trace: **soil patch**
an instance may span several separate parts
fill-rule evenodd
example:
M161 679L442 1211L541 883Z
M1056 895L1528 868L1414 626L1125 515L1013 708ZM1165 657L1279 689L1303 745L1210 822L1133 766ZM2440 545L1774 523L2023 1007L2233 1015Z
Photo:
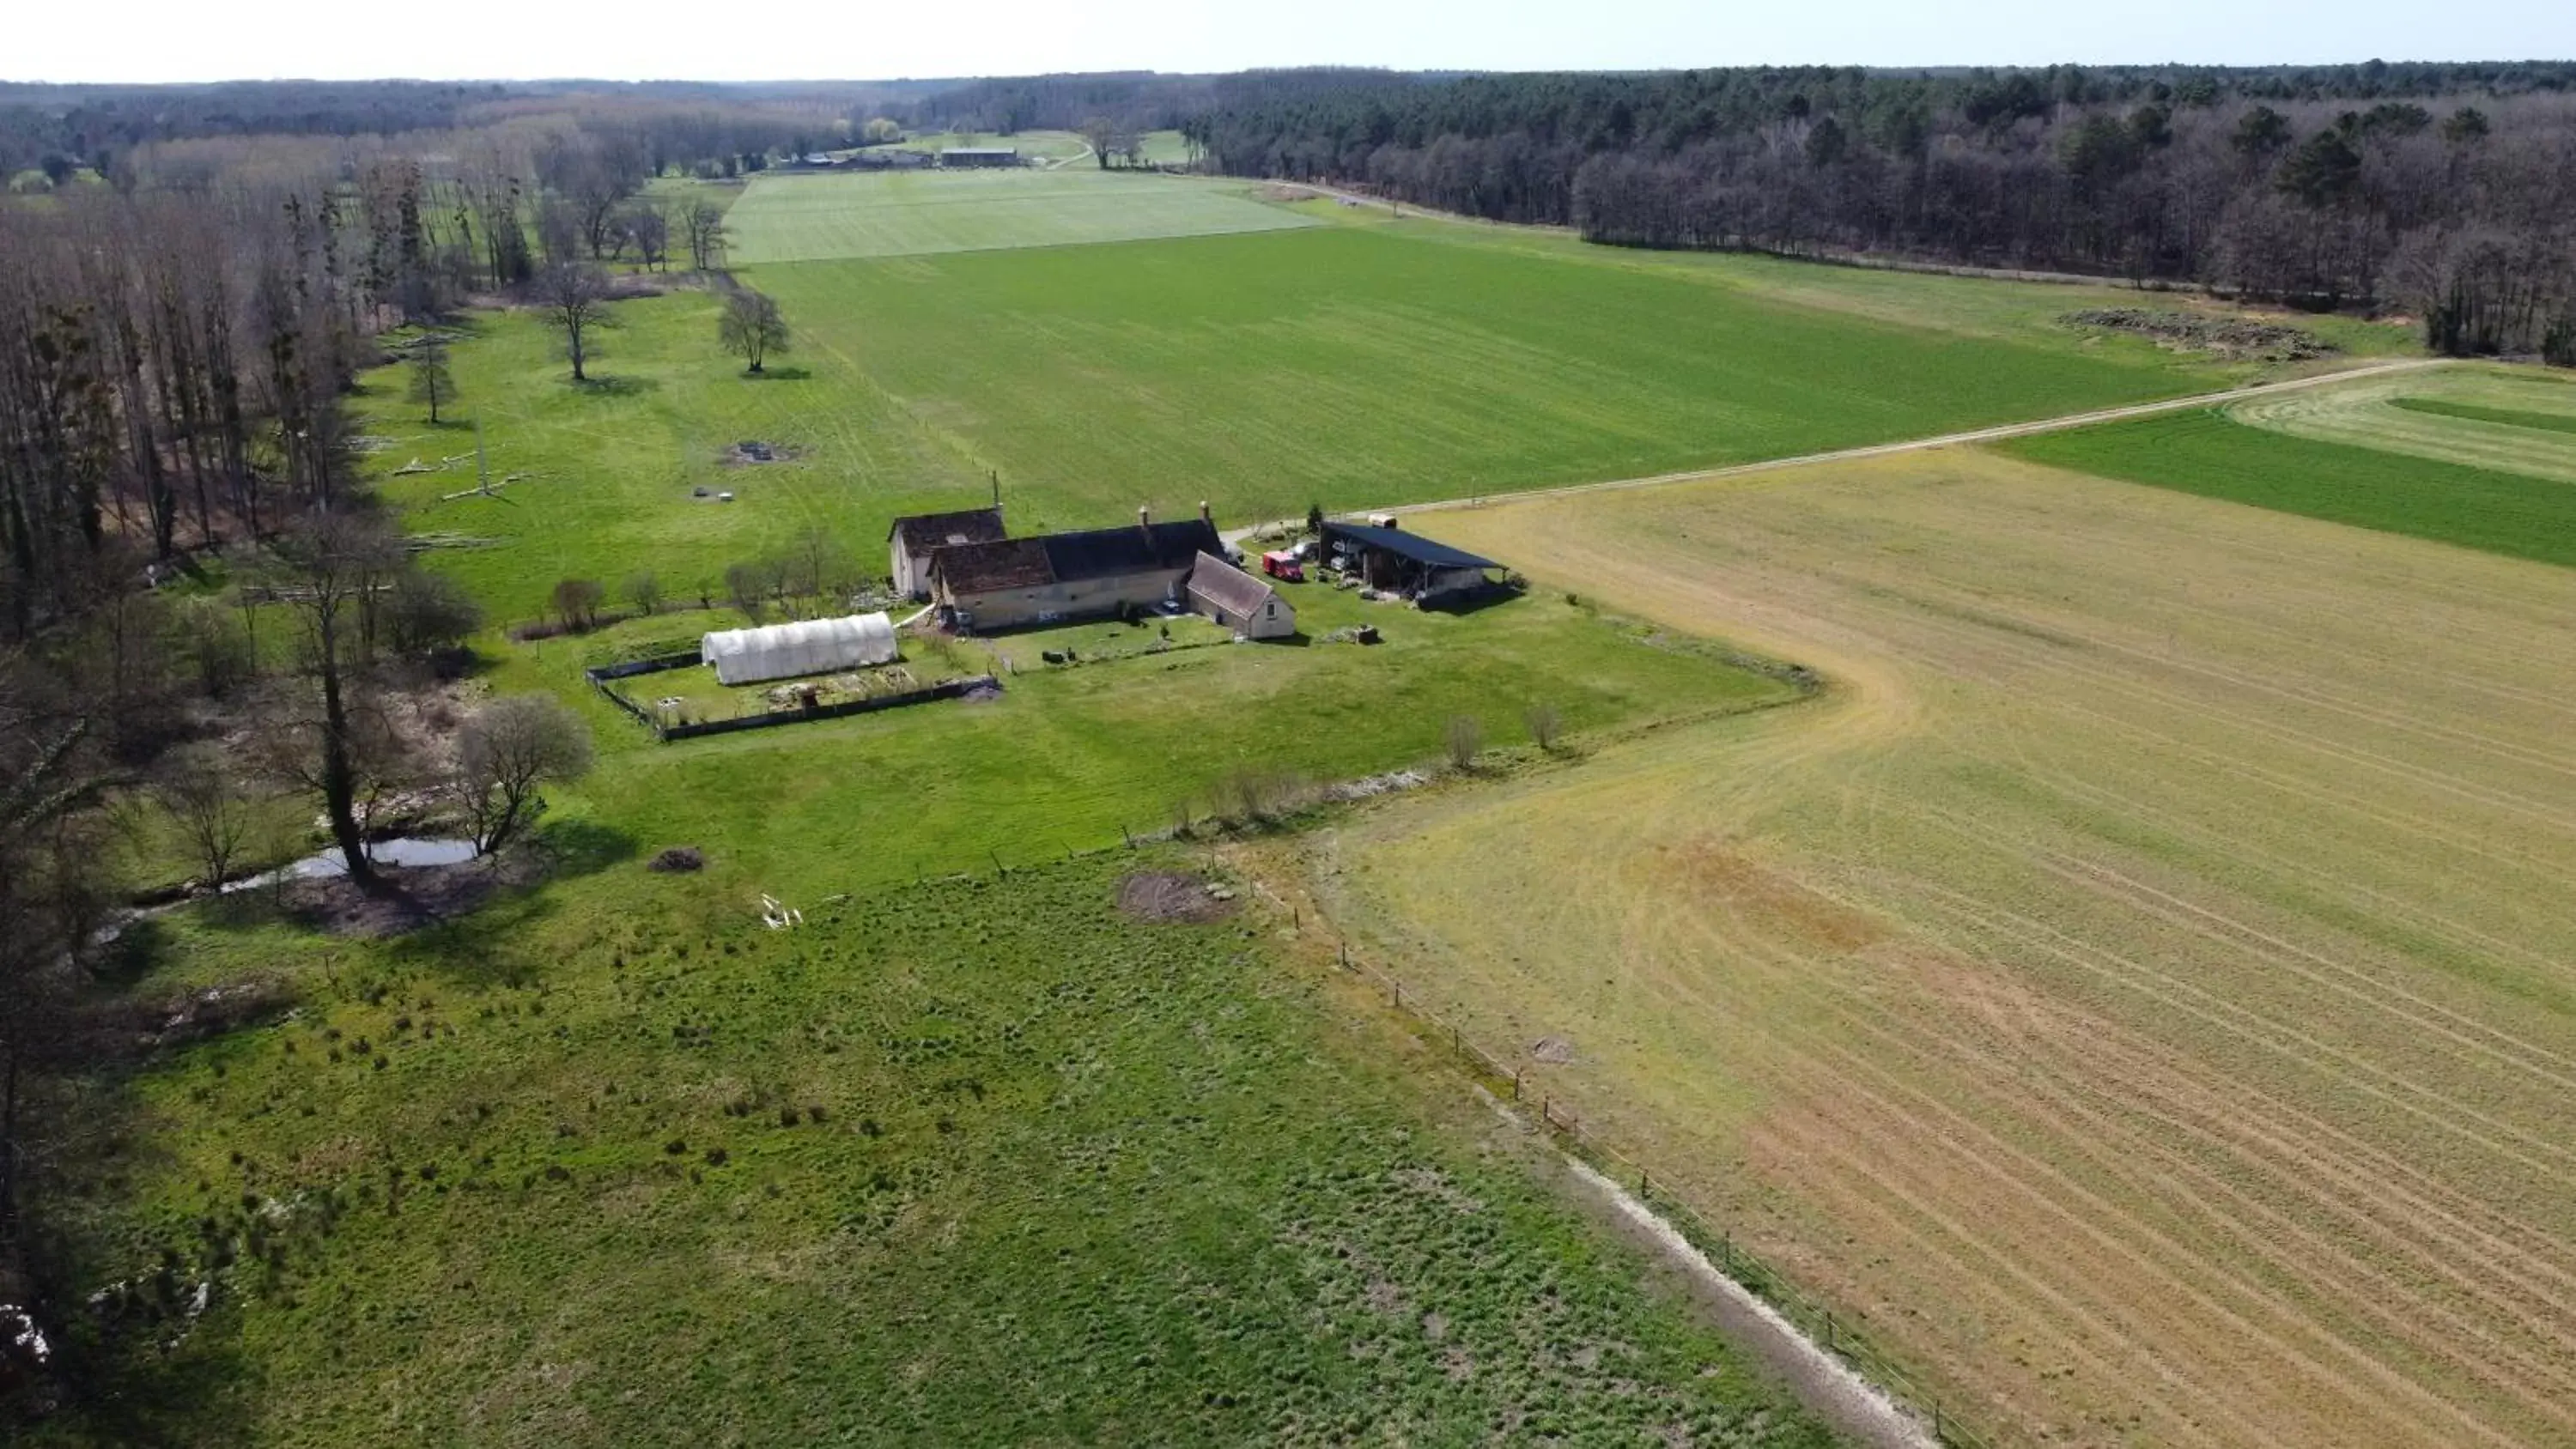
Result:
M727 466L749 466L792 461L801 456L802 450L787 445L754 440L745 440L734 443L723 451L722 460Z
M1213 886L1193 875L1149 871L1129 876L1120 884L1119 908L1129 916L1147 921L1203 923L1221 919L1237 910L1233 892L1225 887Z
M659 873L695 872L703 869L705 862L703 852L696 847L680 846L663 849L648 862L647 869Z
M1551 1035L1542 1037L1532 1043L1529 1049L1530 1056L1537 1062L1554 1065L1571 1064L1577 1056L1572 1045L1565 1037Z
M359 889L342 876L298 881L286 887L285 901L288 912L306 926L334 936L368 939L396 937L473 911L503 889L532 882L543 868L527 851L448 866L413 868L378 868L384 887L374 894Z
M2063 325L2128 332L2148 336L2171 348L2270 361L2298 361L2328 356L2340 351L2336 345L2302 328L2241 317L2211 316L2176 310L2112 308L2074 311L2059 318Z

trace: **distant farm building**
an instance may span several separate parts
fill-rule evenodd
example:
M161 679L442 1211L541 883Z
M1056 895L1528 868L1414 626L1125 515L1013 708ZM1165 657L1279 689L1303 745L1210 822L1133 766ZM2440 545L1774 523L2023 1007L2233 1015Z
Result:
M1367 587L1426 603L1456 602L1480 593L1497 582L1491 575L1504 567L1495 561L1400 530L1390 518L1383 524L1324 523L1321 541L1324 558L1331 567L1357 577Z
M709 633L702 637L701 660L714 668L720 684L733 685L891 663L900 656L896 635L889 616L882 612Z
M1296 633L1294 609L1271 584L1238 568L1213 554L1201 553L1194 562L1186 586L1193 610L1245 637L1255 639L1286 637Z
M1153 523L1143 509L1131 526L936 547L929 562L931 599L961 628L986 631L1100 616L1185 602L1184 587L1200 554L1222 554L1223 543L1203 507L1200 517L1180 522Z
M896 518L889 531L890 577L898 595L926 600L931 588L930 562L933 551L942 547L1001 541L1007 534L999 509L989 508Z
M972 168L1015 167L1021 164L1020 153L1014 148L970 147L951 147L939 151L939 165L948 168Z

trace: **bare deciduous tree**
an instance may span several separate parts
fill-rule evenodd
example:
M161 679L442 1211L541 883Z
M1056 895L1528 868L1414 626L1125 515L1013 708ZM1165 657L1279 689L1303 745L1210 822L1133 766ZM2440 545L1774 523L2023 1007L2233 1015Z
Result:
M567 628L585 630L595 626L599 607L605 596L604 586L593 580L574 578L559 580L553 589L551 597L556 612Z
M663 598L662 586L654 572L646 570L631 575L624 583L624 597L643 615L650 616L656 613Z
M531 694L500 697L485 705L460 731L453 789L468 818L479 854L498 850L541 813L544 805L538 788L546 782L576 779L587 772L591 762L591 738L578 717L551 695Z
M727 350L746 359L749 374L762 374L768 353L789 351L790 334L774 299L748 288L737 288L727 293L719 324L719 340Z
M563 336L575 381L587 381L586 364L595 349L595 333L617 325L608 308L613 289L605 272L593 265L568 261L551 267L538 278L537 293L543 316Z
M729 603L751 623L756 624L761 620L766 592L766 572L759 563L735 563L725 569L724 582Z
M448 360L448 339L443 333L427 332L412 344L406 363L408 377L407 400L425 405L431 425L440 423L440 408L456 399L456 388Z
M290 605L301 629L299 664L316 697L287 699L271 738L281 771L321 796L333 839L345 861L350 881L365 890L382 884L366 852L359 805L391 772L400 753L380 715L364 697L369 615L378 590L401 571L406 557L400 545L376 520L348 514L326 514L278 544L280 597Z
M690 203L681 213L682 229L693 269L702 272L709 271L717 265L722 247L723 208L708 200L700 199Z
M258 823L253 799L243 790L226 753L217 746L200 744L173 751L152 791L199 863L205 888L214 889L225 881Z

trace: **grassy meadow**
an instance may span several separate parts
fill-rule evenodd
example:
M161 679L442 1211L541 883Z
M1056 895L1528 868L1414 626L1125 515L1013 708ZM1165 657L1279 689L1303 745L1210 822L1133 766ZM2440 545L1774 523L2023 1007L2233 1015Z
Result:
M1295 844L1338 929L1365 932L1423 1002L1495 1042L1562 1042L1573 1060L1525 1059L1528 1078L1834 1302L1838 1317L1939 1381L1944 1401L2007 1443L2525 1445L2576 1440L2576 1350L2566 1310L2576 1265L2564 1094L2576 1064L2576 934L2558 886L2576 867L2576 782L2562 745L2576 725L2576 572L2036 465L1995 451L1949 450L1751 478L1426 515L1422 527L1673 629L1728 636L1822 671L1824 704L1683 728L1598 750L1580 770L1384 804ZM2307 441L2193 418L2296 449ZM2145 447L2087 457L2169 459Z
M1342 1001L1328 971L1284 960L1259 917L1149 924L1115 906L1127 871L1198 868L1193 857L1124 855L849 897L773 934L712 880L650 876L609 855L585 878L388 947L333 943L245 918L178 922L160 949L240 965L299 993L291 1019L179 1050L124 1087L130 1126L83 1164L102 1307L74 1352L106 1379L101 1412L37 1429L32 1444L491 1445L1482 1442L1496 1437L1625 1443L1663 1433L1702 1442L1821 1449L1831 1438L1743 1364L1651 1267L1557 1200L1519 1136L1459 1097L1429 1098L1403 1072L1413 1044ZM201 1314L186 1306L204 1281L220 1285Z

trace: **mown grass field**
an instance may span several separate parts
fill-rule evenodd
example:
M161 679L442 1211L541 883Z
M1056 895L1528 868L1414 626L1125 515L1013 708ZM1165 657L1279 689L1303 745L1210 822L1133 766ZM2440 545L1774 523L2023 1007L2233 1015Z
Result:
M2554 382L2525 383L2491 372L2381 379L2217 410L2179 413L2015 440L2004 450L2037 462L2511 556L2576 565L2576 387ZM2565 411L2507 410L2454 398L2453 393L2562 403Z
M1827 702L1604 747L1580 771L1386 805L1310 844L1309 874L1343 928L1369 932L1425 1004L1497 1042L1567 1042L1572 1063L1527 1059L1528 1078L1834 1300L1858 1330L1924 1367L1957 1410L2021 1443L2528 1445L2576 1440L2576 1150L2564 1104L2576 1071L2576 928L2560 888L2576 865L2576 573L1962 450L1739 480L1424 516L1423 528L1672 627L1733 637L1825 672Z
M1666 471L1930 433L2192 391L2245 377L2246 370L2056 328L2058 289L1923 278L1923 306L1901 321L1884 305L1885 277L1851 271L1791 292L1769 266L1643 266L1624 254L1564 253L1516 233L1379 221L1234 237L746 268L745 277L779 296L801 340L763 379L748 378L715 346L715 300L695 288L617 306L621 327L598 337L597 383L571 385L554 339L526 313L484 315L455 358L461 419L480 415L495 470L540 472L504 502L438 499L472 485L470 465L386 483L416 528L497 544L440 560L514 618L533 615L556 578L656 572L670 591L719 595L722 571L818 526L873 559L893 515L982 502L996 474L1018 529L1099 525L1146 505L1170 516L1212 501L1224 522ZM466 428L427 429L392 369L372 375L362 410L385 467L471 452ZM791 463L729 467L724 450L746 438L788 446ZM1183 184L1112 176L1083 183L1117 187ZM697 487L738 494L730 506L694 499Z
M1086 162L1055 170L975 170L890 173L762 174L749 182L726 214L727 255L736 266L1098 243L1297 228L1313 224L1303 216L1247 198L1240 185L1096 168Z
M713 880L649 876L611 850L546 892L389 947L328 943L257 920L181 922L166 951L296 988L295 1017L183 1049L140 1077L84 1173L101 1313L69 1348L99 1381L101 1409L38 1428L32 1444L495 1445L1481 1442L1496 1439L1819 1446L1831 1438L1744 1366L1653 1269L1558 1200L1515 1132L1403 1075L1409 1042L1343 1004L1325 974L1281 959L1257 917L1194 925L1138 922L1112 904L1129 870L1195 868L1178 854L1119 856L848 898L772 934Z

